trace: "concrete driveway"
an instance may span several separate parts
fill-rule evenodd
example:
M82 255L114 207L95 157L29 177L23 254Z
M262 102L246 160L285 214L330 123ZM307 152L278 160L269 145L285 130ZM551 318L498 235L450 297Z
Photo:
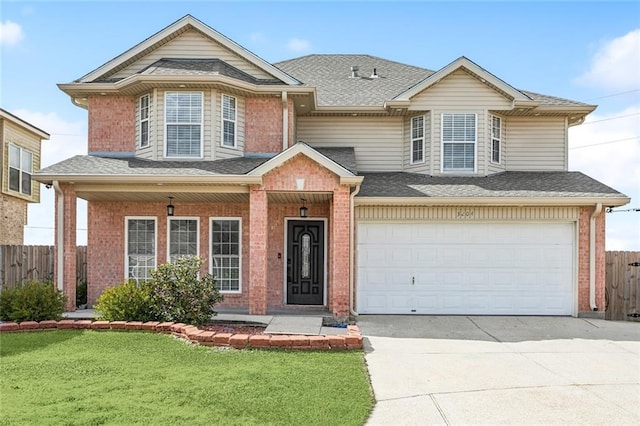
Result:
M357 322L365 338L366 359L377 403L367 425L486 424L593 424L640 425L640 323L556 317L409 316L384 316L362 315Z

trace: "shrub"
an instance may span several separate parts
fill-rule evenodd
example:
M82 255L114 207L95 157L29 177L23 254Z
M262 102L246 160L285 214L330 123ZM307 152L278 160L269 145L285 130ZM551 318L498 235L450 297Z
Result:
M171 263L162 264L155 270L151 271L152 278L144 285L148 287L152 313L157 321L166 321L181 322L196 325L201 325L207 322L215 313L213 309L215 304L221 301L223 297L215 286L215 278L209 274L198 277L199 271L203 263L201 258L194 256L184 256Z
M57 320L62 318L66 300L63 294L55 289L53 283L47 282L28 281L17 287L12 289L4 289L0 294L0 320L5 321L14 321L18 322L29 321Z
M98 298L94 307L101 319L109 321L149 321L154 319L150 309L148 289L144 284L138 285L135 281L131 280L117 286L109 288L102 293Z
M86 305L87 303L87 283L86 281L78 280L76 286L76 306L78 307L82 305Z

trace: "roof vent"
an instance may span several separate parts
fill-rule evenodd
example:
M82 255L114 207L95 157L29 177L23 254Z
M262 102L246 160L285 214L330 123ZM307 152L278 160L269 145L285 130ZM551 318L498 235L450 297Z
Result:
M377 73L377 69L375 68L373 68L373 71L370 77L370 78L374 79L379 78L379 75Z
M358 75L359 67L357 66L351 66L351 78L356 78L360 77Z

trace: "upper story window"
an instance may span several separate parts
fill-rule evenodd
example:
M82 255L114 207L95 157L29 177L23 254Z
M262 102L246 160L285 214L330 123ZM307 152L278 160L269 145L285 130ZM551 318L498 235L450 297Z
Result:
M145 95L139 98L139 109L140 113L139 122L139 127L140 131L139 136L139 146L142 148L149 146L149 107L150 109L149 100L149 95Z
M165 96L165 107L166 115L165 119L166 133L166 157L172 157L183 158L202 157L202 146L203 96L202 92L167 92Z
M475 156L477 139L476 122L476 114L454 113L442 113L442 170L445 172L474 172L476 164Z
M411 121L411 163L420 163L424 161L424 116L419 116L417 117L413 117Z
M491 131L491 161L494 163L500 163L501 159L501 118L496 116L491 117L492 122Z
M31 179L33 171L33 154L20 147L10 144L9 147L9 177L8 181L10 190L18 192L25 195L32 195L32 181Z
M236 147L236 130L237 112L236 107L237 101L235 97L226 95L222 95L222 135L221 142L223 146L232 147Z

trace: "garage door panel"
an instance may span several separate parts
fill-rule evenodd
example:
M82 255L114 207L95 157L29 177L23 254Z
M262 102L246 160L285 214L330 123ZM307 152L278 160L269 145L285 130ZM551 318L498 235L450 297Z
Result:
M423 224L379 223L358 225L358 310L363 313L481 314L513 315L520 314L571 315L573 303L574 259L574 225L570 223L530 223L488 224L466 223ZM361 235L365 235L365 242L359 239Z

